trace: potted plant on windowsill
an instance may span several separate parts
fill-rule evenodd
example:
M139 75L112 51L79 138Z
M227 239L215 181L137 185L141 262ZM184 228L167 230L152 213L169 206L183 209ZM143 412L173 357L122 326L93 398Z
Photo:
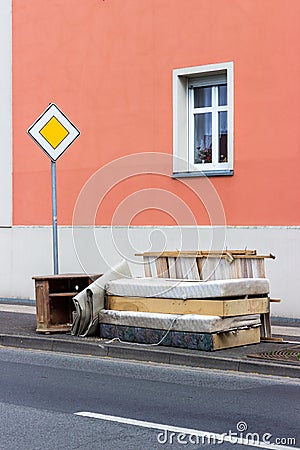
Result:
M207 163L211 163L212 161L212 153L211 149L207 148L202 149L199 147L197 147L197 161L203 163L201 164Z

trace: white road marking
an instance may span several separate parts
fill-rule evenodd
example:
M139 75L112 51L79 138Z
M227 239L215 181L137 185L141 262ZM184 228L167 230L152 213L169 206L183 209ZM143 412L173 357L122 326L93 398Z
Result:
M36 310L35 306L19 305L4 304L0 304L0 312L10 312L17 313L32 314L36 314Z
M211 442L215 439L215 443L219 444L222 442L228 442L232 444L237 444L250 446L272 450L300 450L299 448L282 445L271 444L270 442L259 442L255 441L251 442L251 440L228 435L192 429L184 428L168 425L150 422L115 416L82 411L74 413L75 415L107 421L130 425L157 430L161 430L166 433L167 432L175 433L177 436L181 436L181 439L184 439L182 435L189 436L198 436L207 439L203 442ZM175 442L176 437L172 436L173 442ZM206 440L210 437L211 440ZM246 430L245 435L248 434ZM249 434L253 434L249 432Z

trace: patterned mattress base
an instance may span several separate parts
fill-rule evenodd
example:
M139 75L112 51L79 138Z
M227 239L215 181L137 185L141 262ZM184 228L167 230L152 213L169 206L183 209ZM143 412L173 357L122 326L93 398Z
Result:
M259 327L252 327L247 329L217 333L194 333L188 332L172 331L135 327L100 323L100 337L106 339L112 339L117 338L121 341L152 345L159 345L205 351L211 351L251 344L260 343L260 331Z

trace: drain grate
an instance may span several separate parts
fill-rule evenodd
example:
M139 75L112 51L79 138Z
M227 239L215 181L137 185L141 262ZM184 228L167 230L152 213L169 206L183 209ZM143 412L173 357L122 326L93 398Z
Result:
M300 345L296 345L296 346L285 348L287 347L276 350L273 350L256 354L252 354L248 355L247 356L251 358L261 359L273 361L283 361L288 363L299 364L300 366Z

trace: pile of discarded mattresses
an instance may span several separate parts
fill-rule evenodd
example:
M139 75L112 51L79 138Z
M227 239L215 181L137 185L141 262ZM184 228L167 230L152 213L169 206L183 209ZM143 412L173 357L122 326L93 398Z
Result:
M116 338L121 341L154 345L161 345L209 351L251 344L260 342L261 332L261 315L269 314L269 281L265 278L246 278L213 280L209 281L186 279L154 278L133 278L127 264L122 262L73 299L76 309L71 333L83 336L98 334L102 338L110 340Z
M269 283L267 279L252 278L227 280L218 280L205 282L188 280L174 280L159 278L134 278L109 281L106 285L106 309L99 312L100 336L107 339L118 338L122 341L127 341L148 344L159 344L169 346L210 351L260 342L260 314L267 313L269 306Z

